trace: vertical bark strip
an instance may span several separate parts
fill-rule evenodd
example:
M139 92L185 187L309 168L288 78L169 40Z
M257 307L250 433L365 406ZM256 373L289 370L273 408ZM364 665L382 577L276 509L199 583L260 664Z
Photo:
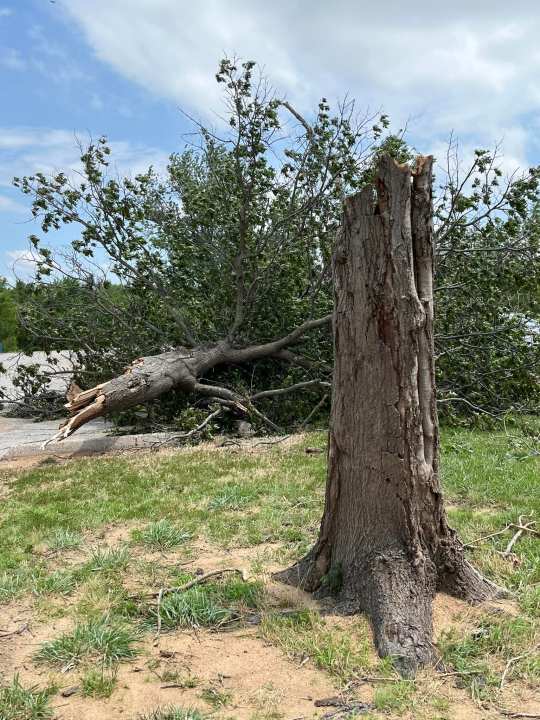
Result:
M310 590L340 585L341 599L354 603L370 615L379 654L392 656L406 675L432 659L432 600L438 587L475 602L484 598L493 590L465 560L462 547L447 523L438 476L439 457L433 343L433 302L432 157L418 157L415 172L383 156L373 186L345 200L342 228L337 238L334 259L334 341L335 361L325 506L318 542L308 556L280 577Z

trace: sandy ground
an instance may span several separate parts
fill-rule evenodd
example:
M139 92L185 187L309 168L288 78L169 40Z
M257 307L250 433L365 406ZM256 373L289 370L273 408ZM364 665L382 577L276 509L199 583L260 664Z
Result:
M304 720L320 717L336 709L316 706L314 701L337 696L346 697L328 674L316 668L309 659L289 656L263 638L257 625L243 625L225 633L197 629L164 633L158 638L149 632L139 644L139 655L131 662L119 665L117 686L109 699L84 698L79 688L71 697L63 697L61 691L80 684L77 670L58 673L34 664L33 657L40 644L72 628L74 620L66 616L55 619L41 618L32 598L0 606L0 633L20 631L0 638L0 671L7 679L19 672L22 684L43 686L53 681L60 687L52 702L57 720L111 720L122 717L134 720L142 713L169 704L198 708L208 713L213 711L202 696L208 689L230 694L227 705L215 713L216 717L243 720L281 718L288 720ZM494 707L484 708L472 701L467 691L455 687L453 680L430 668L419 675L420 707L401 716L407 720L445 718L456 720L493 720L503 717ZM434 604L435 637L452 626L463 632L474 627L480 612L515 613L512 603L484 605L481 610L440 594ZM256 557L276 549L272 544L226 551L201 542L194 545L192 567L206 571L227 567L246 569ZM319 607L312 597L296 589L273 582L269 573L277 568L271 563L266 565L266 591L272 605L290 608ZM512 681L500 697L500 707L518 709L523 713L540 713L540 704L528 688ZM86 547L97 543L115 545L128 539L132 526L104 527L97 535L87 538ZM355 683L352 690L355 699L371 703L376 683L364 682ZM331 610L325 616L328 623L346 630L356 618L334 615ZM450 707L441 716L425 702L436 695L445 697ZM161 679L175 673L195 679L196 687L177 687L180 683ZM57 563L81 562L81 550L58 558ZM163 556L134 550L141 557L163 563ZM130 592L140 590L127 579L125 583ZM57 603L75 604L76 595ZM167 564L175 562L175 552L167 556ZM391 712L380 717L399 717Z

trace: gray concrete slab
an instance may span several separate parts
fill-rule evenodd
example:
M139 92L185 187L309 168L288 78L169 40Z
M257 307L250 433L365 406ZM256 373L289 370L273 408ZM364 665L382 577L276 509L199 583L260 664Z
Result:
M82 427L77 433L61 442L54 442L43 448L43 443L50 439L58 431L58 421L33 422L26 419L15 419L0 417L0 461L39 456L53 456L70 457L99 454L114 451L141 448L151 448L170 439L173 434L169 433L137 434L117 436L108 434L112 428L111 424L102 419L95 420Z

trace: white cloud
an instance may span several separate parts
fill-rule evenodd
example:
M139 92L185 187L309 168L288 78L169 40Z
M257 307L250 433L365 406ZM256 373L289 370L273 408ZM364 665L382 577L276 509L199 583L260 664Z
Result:
M13 48L5 48L0 55L0 66L4 67L10 70L20 71L25 70L27 66L19 51Z
M0 18L12 16L12 11L10 8L6 7L0 7Z
M0 194L0 213L22 214L26 213L27 215L29 212L27 207L21 203L19 203L8 197Z
M208 0L190 5L172 0L70 0L58 0L84 33L98 58L154 94L174 100L203 115L219 109L219 90L213 78L219 58L226 52L262 62L275 86L303 109L311 107L321 93L335 99L348 91L363 105L382 106L400 123L412 117L411 128L427 150L451 130L487 143L519 133L526 115L540 111L540 53L538 46L540 23L537 0L456 1L446 4L423 0L410 3L388 0L384 5L350 0L304 3L269 3L265 0Z
M26 128L0 128L0 186L11 186L13 177L33 174L39 171L47 175L61 171L74 172L80 169L80 154L78 143L85 145L90 139L88 133L56 129ZM159 149L129 142L113 140L110 144L112 152L111 172L134 175L147 169L152 164L158 172L163 170L167 162L167 154Z
M31 278L34 274L36 269L36 260L33 254L30 250L12 250L5 253L6 262L5 263L15 278L19 278L27 280Z

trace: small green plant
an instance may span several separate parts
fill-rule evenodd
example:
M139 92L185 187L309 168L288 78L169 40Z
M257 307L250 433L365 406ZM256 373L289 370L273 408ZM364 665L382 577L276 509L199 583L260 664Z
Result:
M147 714L141 715L138 716L138 720L205 720L208 716L193 708L183 708L173 705L169 706L159 707Z
M201 698L215 709L217 710L230 704L232 700L232 693L221 688L207 687L201 693Z
M64 669L70 669L80 664L82 660L88 660L93 659L110 666L123 659L127 659L136 656L136 651L133 647L136 637L130 628L111 620L106 616L99 620L77 625L71 633L64 634L54 640L44 643L36 654L35 658L38 663L46 663Z
M147 525L145 529L134 533L134 537L145 545L153 549L162 551L171 549L186 542L192 536L187 531L178 528L167 520L165 519Z
M112 693L116 685L116 672L108 673L103 670L90 669L82 678L82 693L86 696L100 698L108 698Z
M49 704L50 695L54 692L55 688L49 688L44 690L40 690L35 687L25 688L21 685L18 674L13 679L11 684L0 688L0 716L1 720L47 720L53 717L53 711Z
M66 528L57 528L50 537L48 544L49 549L56 551L79 548L82 542L82 537L80 533L72 531Z
M117 548L111 547L98 548L92 552L90 559L86 566L86 570L90 572L110 572L125 569L128 564L130 558L129 551L126 547L121 546Z

